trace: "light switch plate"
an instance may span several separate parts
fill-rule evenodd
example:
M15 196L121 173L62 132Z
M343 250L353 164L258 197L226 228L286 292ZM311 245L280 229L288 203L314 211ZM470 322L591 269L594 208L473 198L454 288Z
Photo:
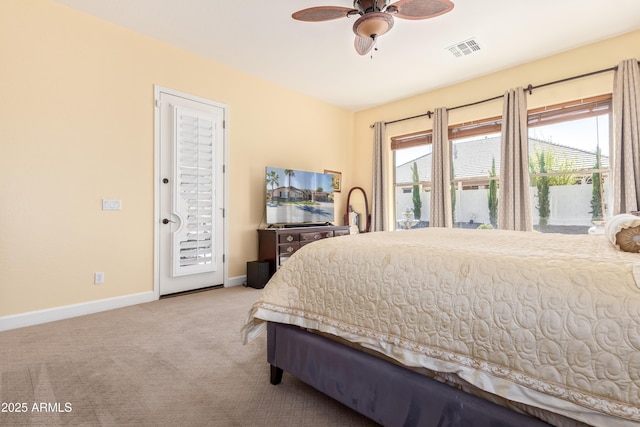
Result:
M102 210L121 210L121 200L119 199L103 199L102 202Z

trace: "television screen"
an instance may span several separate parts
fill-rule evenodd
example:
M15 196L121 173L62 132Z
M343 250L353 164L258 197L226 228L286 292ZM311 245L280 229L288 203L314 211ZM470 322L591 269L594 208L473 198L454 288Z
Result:
M270 167L266 167L266 222L270 225L289 225L294 224L325 223L334 221L334 197L333 176L328 174Z

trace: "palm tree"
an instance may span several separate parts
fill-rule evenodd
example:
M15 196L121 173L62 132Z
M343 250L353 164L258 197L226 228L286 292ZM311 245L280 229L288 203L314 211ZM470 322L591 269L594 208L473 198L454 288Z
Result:
M279 185L279 176L275 170L271 170L271 171L267 173L266 179L268 185L271 185L271 201L273 201L273 195L275 188L276 185Z
M287 181L287 198L291 197L290 196L290 185L291 177L293 177L296 175L295 174L294 170L289 169L285 169L284 172L285 177L286 175Z

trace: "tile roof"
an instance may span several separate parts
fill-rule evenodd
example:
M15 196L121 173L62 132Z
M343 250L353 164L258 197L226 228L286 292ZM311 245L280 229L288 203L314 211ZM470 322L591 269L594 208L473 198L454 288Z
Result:
M496 165L496 174L499 175L500 167L500 137L489 137L487 138L454 143L452 153L454 170L456 178L466 178L488 176L491 168L492 160L495 159ZM596 154L592 152L536 139L529 138L529 151L531 155L540 150L550 150L561 162L565 160L574 165L576 169L590 169L595 166ZM413 183L411 168L415 161L418 165L418 173L422 181L431 180L431 152L425 155L405 163L396 167L396 183ZM609 158L601 155L602 167L609 168Z

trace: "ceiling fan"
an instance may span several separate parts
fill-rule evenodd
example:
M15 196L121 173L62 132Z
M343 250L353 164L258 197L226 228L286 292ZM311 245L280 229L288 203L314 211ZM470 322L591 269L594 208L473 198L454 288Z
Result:
M392 3L388 0L353 0L353 8L334 6L319 6L300 10L292 14L293 19L308 22L321 22L345 17L360 16L354 24L353 30L356 35L354 44L357 52L361 55L365 55L375 46L377 38L390 30L394 23L394 17L411 20L417 20L431 18L451 11L455 5L449 0L399 0Z

